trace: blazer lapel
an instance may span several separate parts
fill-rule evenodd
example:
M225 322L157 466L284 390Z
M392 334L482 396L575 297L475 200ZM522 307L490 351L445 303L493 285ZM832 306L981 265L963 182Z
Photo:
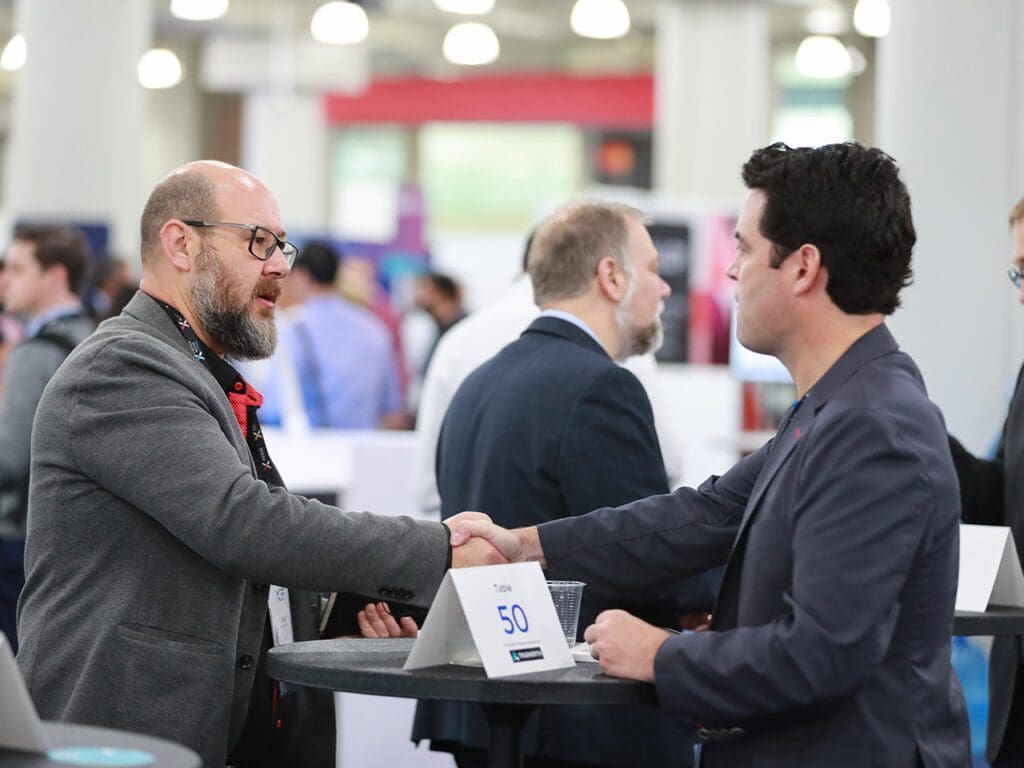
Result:
M883 323L860 337L818 381L782 422L773 440L769 456L752 489L730 554L714 611L713 628L729 628L737 625L738 589L736 582L742 564L746 535L768 487L801 440L810 430L817 414L849 378L871 360L899 349L896 343Z

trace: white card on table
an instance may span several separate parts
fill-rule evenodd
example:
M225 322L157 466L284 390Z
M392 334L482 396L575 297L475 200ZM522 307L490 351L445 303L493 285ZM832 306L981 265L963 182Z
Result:
M446 664L483 664L488 677L500 677L575 666L540 567L536 562L454 569L446 574L404 668L413 669Z
M955 606L956 610L976 612L984 612L990 603L1016 607L1024 607L1024 574L1017 554L1011 528L1003 526L971 525L960 525L960 546L959 575Z
M0 632L0 749L8 749L34 753L45 753L48 747L43 727L17 668L6 637Z
M278 646L294 643L294 637L288 588L275 585L269 587L268 606L271 625L273 646Z

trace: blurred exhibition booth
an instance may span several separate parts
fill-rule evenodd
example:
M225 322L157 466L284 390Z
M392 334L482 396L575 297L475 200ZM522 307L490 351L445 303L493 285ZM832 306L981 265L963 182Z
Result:
M1024 315L1005 276L1010 247L1006 217L1024 185L1024 5L1010 0L726 0L363 0L357 3L310 0L0 0L0 141L3 170L0 221L59 220L85 224L98 249L138 263L137 221L147 192L168 170L189 160L208 156L241 165L262 177L277 196L291 240L328 236L344 248L343 278L366 302L385 301L398 315L411 305L412 280L429 267L459 279L471 310L500 296L520 269L525 234L556 204L581 195L625 200L649 212L672 296L666 308L661 387L675 410L685 481L698 482L759 440L791 396L783 370L730 344L732 226L745 194L738 170L752 150L778 139L798 146L854 139L879 146L898 159L910 188L918 232L914 280L890 326L916 360L950 427L969 448L983 454L1001 426L1008 388L1024 354ZM334 495L347 507L416 514L411 477L412 433L315 433L286 423L272 443L285 477L294 490ZM371 727L350 718L342 731Z

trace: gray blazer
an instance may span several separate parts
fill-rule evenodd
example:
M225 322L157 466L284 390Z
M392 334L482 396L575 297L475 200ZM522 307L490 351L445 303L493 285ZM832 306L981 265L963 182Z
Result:
M154 300L140 292L120 316L106 322L70 356L43 394L34 428L26 563L27 581L19 608L19 666L42 718L115 727L178 741L199 752L207 766L223 766L228 748L239 735L246 713L266 612L266 594L257 585L270 583L317 591L346 591L384 597L399 594L407 603L428 606L444 573L448 540L441 524L347 512L269 486L256 478L248 449L223 391L206 367L196 362L172 321Z
M927 398L919 372L882 325L862 336L819 380L769 444L695 490L689 489L539 526L551 578L578 577L601 586L635 592L664 579L714 564L728 553L728 562L710 631L667 639L655 658L655 680L662 708L708 741L701 757L705 768L775 766L863 766L957 768L970 764L969 734L963 696L949 661L958 561L959 498L941 414ZM740 521L739 533L723 537L723 526Z

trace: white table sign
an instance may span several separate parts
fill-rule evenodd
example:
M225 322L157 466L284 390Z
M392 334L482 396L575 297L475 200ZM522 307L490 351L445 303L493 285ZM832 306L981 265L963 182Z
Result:
M500 677L575 666L567 645L540 566L536 562L448 570L404 667L408 670L451 663L460 664L483 664L488 677Z
M959 575L955 606L956 610L976 612L984 612L990 603L1007 606L1024 607L1024 577L1016 550L1011 528L1002 526L972 525L960 525L960 536Z

